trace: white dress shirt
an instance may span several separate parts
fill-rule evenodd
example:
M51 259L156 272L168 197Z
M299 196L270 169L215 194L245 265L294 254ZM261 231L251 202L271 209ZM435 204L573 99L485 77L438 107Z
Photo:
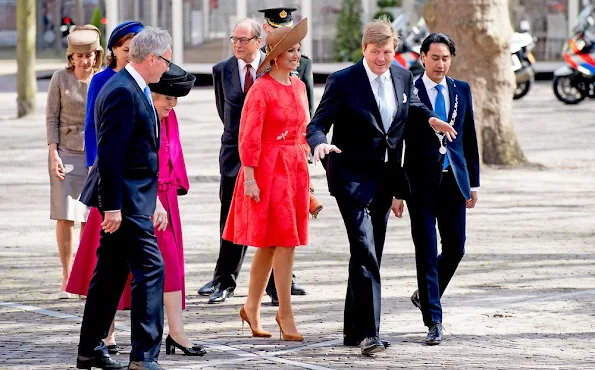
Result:
M239 69L241 88L244 92L245 78L247 68L247 64L251 64L251 69L250 71L252 75L254 82L256 79L256 72L260 63L260 50L259 52L256 56L252 62L248 63L241 59L238 59L238 71Z
M388 106L389 111L393 120L397 113L397 104L395 92L391 76L390 69L389 69L379 77L385 79L384 83L386 102ZM379 76L371 71L370 67L368 66L367 62L364 57L363 64L370 83L374 96L378 105L379 105L378 96L378 90L379 84L377 79ZM382 122L379 123L382 125Z
M422 77L422 81L426 89L430 101L435 112L435 104L438 92L439 91L435 88L438 84L433 81L429 78L425 72ZM450 103L449 90L448 85L444 77L439 84L443 86L442 92L444 99L446 107L446 111L447 117L450 113Z

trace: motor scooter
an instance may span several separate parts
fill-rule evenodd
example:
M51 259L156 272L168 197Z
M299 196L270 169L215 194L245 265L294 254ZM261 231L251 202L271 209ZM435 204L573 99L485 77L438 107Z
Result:
M567 104L576 104L588 97L595 99L595 20L592 14L593 6L589 5L582 10L574 27L571 36L563 47L563 57L567 65L559 68L554 72L553 89L555 96L561 101Z
M403 68L411 71L415 79L422 75L425 69L421 61L420 54L421 45L423 41L429 34L429 30L423 17L419 19L416 25L407 30L407 26L408 14L401 14L393 23L393 27L397 32L401 39L397 48L393 62L395 64Z
M534 83L535 72L533 66L535 63L535 58L532 53L535 46L535 39L530 33L529 21L522 21L520 27L522 32L515 32L510 42L512 64L512 68L515 74L516 83L516 87L513 95L513 99L519 99L525 96L530 91L531 87Z

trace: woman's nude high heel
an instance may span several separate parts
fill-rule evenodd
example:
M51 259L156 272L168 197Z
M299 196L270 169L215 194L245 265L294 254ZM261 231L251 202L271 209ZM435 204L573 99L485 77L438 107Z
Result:
M251 330L253 338L254 337L271 337L273 333L264 330L254 329L251 324L248 318L244 309L244 307L242 307L239 314L242 322L242 332L244 329L244 322L247 322Z
M280 339L284 340L285 341L298 341L300 342L304 340L303 336L299 334L285 334L282 328L278 312L277 313L275 318L280 330Z

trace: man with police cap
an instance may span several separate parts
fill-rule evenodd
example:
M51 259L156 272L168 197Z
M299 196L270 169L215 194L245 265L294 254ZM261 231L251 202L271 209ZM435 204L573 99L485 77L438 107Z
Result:
M278 7L276 8L261 9L257 11L264 13L264 17L265 21L263 25L263 29L267 35L278 27L289 27L293 25L293 21L292 12L296 11L296 8L288 7ZM314 104L312 64L310 59L302 53L300 58L299 65L296 71L292 75L299 78L305 83L309 106L310 118L313 114ZM278 299L274 281L274 271L272 271L270 279L265 291L271 298L273 305L278 305ZM297 284L294 274L291 289L292 295L305 295L306 292L304 288ZM265 46L261 50L266 53ZM323 207L319 205L318 211ZM311 185L311 193L313 191Z

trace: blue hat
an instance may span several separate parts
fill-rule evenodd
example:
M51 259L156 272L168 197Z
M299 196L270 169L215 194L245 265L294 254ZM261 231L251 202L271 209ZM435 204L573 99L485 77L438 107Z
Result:
M132 33L136 34L140 32L144 27L142 23L137 21L127 21L122 23L115 27L110 36L107 46L108 50L112 50L112 47L116 44L119 39L128 34Z

